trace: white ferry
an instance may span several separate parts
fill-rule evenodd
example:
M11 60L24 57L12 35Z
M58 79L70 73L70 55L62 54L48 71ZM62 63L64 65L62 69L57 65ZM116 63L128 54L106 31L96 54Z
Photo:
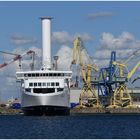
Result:
M41 17L42 25L42 38L43 54L42 67L40 70L30 71L22 71L16 72L17 79L21 81L21 90L22 94L21 103L22 108L25 115L67 115L69 114L70 106L70 80L72 76L72 71L62 71L52 70L51 65L51 18L49 17L43 17L42 19Z

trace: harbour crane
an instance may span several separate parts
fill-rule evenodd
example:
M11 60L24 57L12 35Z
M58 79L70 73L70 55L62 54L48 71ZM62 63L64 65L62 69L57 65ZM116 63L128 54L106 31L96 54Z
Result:
M2 51L0 51L0 53L8 54L16 56L8 62L4 62L3 64L0 64L0 69L18 60L19 60L19 66L21 69L21 60L24 56L29 55L31 55L32 63L30 65L32 71L34 68L34 62L35 56L35 52L31 50L30 50L26 52L21 55L20 54L16 54Z
M73 54L71 63L70 68L73 72L74 73L73 75L73 79L72 77L73 81L74 84L72 85L77 88L79 87L79 82L81 78L81 71L83 64L83 59L81 53L81 52L83 49L83 43L81 38L80 37L76 37L73 43Z
M132 99L128 91L128 89L126 85L124 84L127 82L128 82L135 72L140 65L140 61L138 61L134 67L129 71L127 65L119 62L113 62L113 65L117 66L118 68L119 73L117 74L117 78L121 79L119 80L119 84L116 89L115 89L113 93L113 97L111 102L111 106L109 107L136 107L133 104L133 103ZM125 71L127 72L125 75Z
M101 68L99 72L98 80L91 81L93 85L98 87L98 93L99 99L102 105L109 108L122 107L134 107L132 101L132 99L129 93L128 94L128 89L125 83L128 82L140 64L140 62L139 62L135 65L131 71L128 71L128 68L126 64L127 63L137 55L139 54L140 50L140 49L138 49L131 55L128 58L124 63L117 62L116 59L116 52L114 51L111 52L111 56L109 66L104 68Z
M78 74L79 72L82 77L83 81L83 84L82 89L79 100L80 107L84 107L88 106L93 107L99 107L99 103L98 94L97 95L93 86L91 86L91 75L92 71L96 72L98 71L98 67L94 64L93 65L88 54L85 47L84 47L82 39L79 37L78 37L74 40L73 47L73 61L72 59L71 65L76 64L74 65L78 64L80 67L80 69L78 69L78 72L76 76L77 76L76 78L76 82L78 82ZM82 52L84 52L84 54L86 57L87 58L87 62L83 62L83 57ZM80 73L81 72L83 73Z
M108 67L100 68L98 78L95 80L91 81L92 85L96 86L98 90L98 95L101 105L105 107L108 106L108 103L110 99L111 95L113 92L113 90L115 83L113 79L113 74L115 70L115 66L111 63L114 61L116 61L116 52L114 51L111 52L111 56L110 60L109 65Z
M93 65L93 63L87 51L81 38L80 37L76 37L73 43L73 54L71 63L70 68L70 69L74 68L74 72L75 71L73 75L75 74L75 78L73 79L75 79L75 83L76 87L78 87L78 83L80 80L82 76L82 75L81 71L85 64L92 65ZM94 67L96 67L97 69L97 67L94 63Z
M71 64L71 65L74 64L79 64L77 65L83 66L83 59L81 53L81 51L85 48L83 46L83 42L81 38L80 37L76 37L73 43L73 58Z
M95 91L94 85L93 87L91 84L91 73L94 69L95 72L98 72L98 68L96 66L89 64L91 65L86 64L82 69L83 83L83 85L79 100L80 106L89 107L100 107L100 103L99 100L98 95Z

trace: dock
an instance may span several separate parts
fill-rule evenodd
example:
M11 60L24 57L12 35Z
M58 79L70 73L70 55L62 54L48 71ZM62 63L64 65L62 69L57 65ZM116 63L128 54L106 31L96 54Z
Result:
M70 110L70 114L140 114L140 108L93 108L87 107L89 108L74 108Z

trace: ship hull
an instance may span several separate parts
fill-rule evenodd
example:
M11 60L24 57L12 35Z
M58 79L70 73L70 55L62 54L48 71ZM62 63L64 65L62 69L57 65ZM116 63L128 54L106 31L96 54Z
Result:
M28 92L23 92L22 94L22 98L21 103L22 109L25 115L69 115L70 105L69 101L70 99L69 93L68 90L64 90L63 92L59 92L47 94L39 94Z
M42 115L49 116L56 116L56 115L58 116L65 115L65 116L70 114L70 109L67 107L53 106L33 106L29 107L23 107L22 109L24 113L24 115L29 116L44 116Z

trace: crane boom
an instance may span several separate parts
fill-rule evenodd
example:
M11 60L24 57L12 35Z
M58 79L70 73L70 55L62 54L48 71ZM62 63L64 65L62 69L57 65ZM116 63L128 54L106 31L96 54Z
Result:
M82 44L82 41L80 37L78 37L74 40L73 47L73 59L71 63L74 64L76 64L78 60L79 59L79 65L82 66L83 66L83 62L81 52L82 46L81 48ZM78 58L78 57L79 57L79 58Z
M135 72L139 66L140 65L140 61L139 60L135 66L134 66L130 72L128 72L128 74L127 78L130 79Z
M138 49L132 53L124 62L124 64L126 64L138 54L140 53L140 49Z
M5 61L3 64L0 64L0 69L18 60L19 60L26 55L34 54L33 55L33 59L34 57L35 52L31 50L27 51L28 52L21 54L23 55L18 54L14 54L12 55L17 55L12 59L10 59L12 60L6 63ZM3 53L11 54L13 53L9 53L5 52ZM2 51L1 50L1 52L2 52ZM33 60L34 62L34 59ZM32 63L32 65L33 65L33 64Z
M8 52L2 51L0 51L0 53L8 54L13 55L19 55L17 54Z

